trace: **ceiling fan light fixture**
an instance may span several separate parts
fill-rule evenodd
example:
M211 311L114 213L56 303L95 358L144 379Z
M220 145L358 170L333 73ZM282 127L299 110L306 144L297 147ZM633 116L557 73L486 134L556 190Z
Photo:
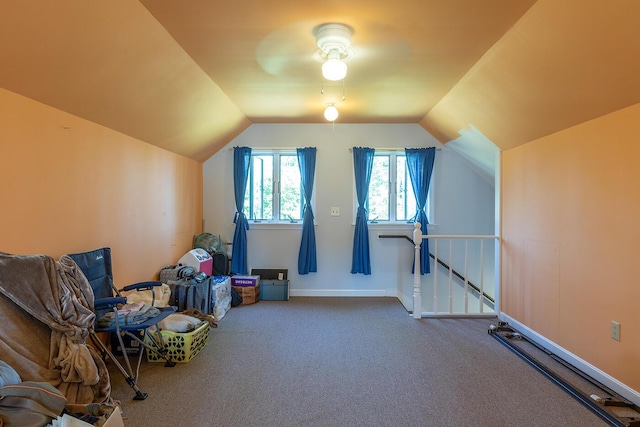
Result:
M330 104L325 108L324 115L325 119L332 122L336 120L339 114L338 110L334 104Z
M353 51L350 48L352 30L344 24L330 23L321 25L314 30L316 37L316 42L321 51L321 57L326 59L322 66L322 73L324 78L328 80L335 81L345 79L347 72L347 65L345 61L350 59L353 55Z
M324 62L322 66L322 73L324 78L328 80L333 81L341 80L345 78L347 73L347 64L340 59L340 55L337 50L333 50L329 53L327 61Z

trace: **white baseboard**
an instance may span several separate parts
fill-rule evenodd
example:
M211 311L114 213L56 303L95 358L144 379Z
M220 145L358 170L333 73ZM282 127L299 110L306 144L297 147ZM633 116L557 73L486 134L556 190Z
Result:
M640 406L640 393L624 384L616 379L580 358L539 334L523 324L503 313L500 313L499 317L501 321L507 322L508 324L531 340L545 348L563 360L567 362L597 381L604 385L635 404Z
M290 296L295 297L295 296L306 297L396 297L395 293L392 295L385 290L361 290L339 289L319 289L315 290L311 289L290 289Z
M413 310L413 298L407 297L404 296L406 295L400 294L396 295L403 306L407 311L411 314Z

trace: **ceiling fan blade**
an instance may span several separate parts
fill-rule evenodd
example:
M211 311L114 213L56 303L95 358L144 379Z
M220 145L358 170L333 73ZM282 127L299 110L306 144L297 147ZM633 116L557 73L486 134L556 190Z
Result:
M300 21L278 29L262 39L257 48L256 59L263 70L269 74L279 77L307 79L311 76L316 75L321 79L320 65L324 60L319 49L316 44L314 30L321 23L306 21ZM344 61L355 70L365 66L372 74L368 79L387 74L400 66L412 56L411 44L401 32L382 23L369 22L353 30L350 49L354 52Z

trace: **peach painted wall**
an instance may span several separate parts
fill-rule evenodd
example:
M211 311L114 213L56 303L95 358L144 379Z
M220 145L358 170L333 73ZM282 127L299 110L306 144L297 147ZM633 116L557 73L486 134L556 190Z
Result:
M503 199L502 218L502 268L501 307L503 312L636 391L640 390L640 323L638 315L640 296L640 224L640 103L619 111L542 138L503 153L502 178ZM611 320L621 323L621 342L611 339Z
M0 89L0 177L2 181L2 201L0 211L0 251L18 254L44 253L56 258L63 254L83 251L108 246L112 248L116 285L123 286L132 282L156 278L161 266L175 262L191 248L193 235L202 231L202 164L5 90Z

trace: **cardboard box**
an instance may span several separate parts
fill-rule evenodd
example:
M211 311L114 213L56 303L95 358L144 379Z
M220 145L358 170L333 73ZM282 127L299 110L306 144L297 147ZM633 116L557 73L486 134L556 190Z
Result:
M260 280L260 294L259 299L267 301L269 300L274 301L289 301L289 280L264 280Z
M258 286L232 286L233 289L241 296L243 300L242 304L244 305L251 304L259 302L260 298L260 287L258 283Z
M259 285L260 276L258 275L244 276L240 275L236 275L231 277L232 285L234 287L255 287Z
M90 424L74 417L72 418L74 427L91 427L95 425L100 425L103 427L124 427L124 423L120 408L121 407L103 404L94 403L90 404L67 404L66 408L68 412L73 413L84 414L98 416L104 418L99 422L103 422L103 424ZM70 417L70 415L65 414L65 417Z

